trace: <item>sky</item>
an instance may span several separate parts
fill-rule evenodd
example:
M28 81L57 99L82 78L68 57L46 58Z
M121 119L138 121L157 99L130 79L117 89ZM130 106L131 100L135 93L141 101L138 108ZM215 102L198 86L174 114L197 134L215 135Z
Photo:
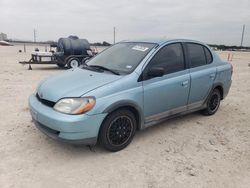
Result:
M243 46L250 46L250 0L115 0L40 0L0 0L0 32L6 33L11 39L33 40L33 30L36 29L37 37L37 41L57 40L61 37L66 37L70 35L76 35L81 38L85 38L92 42L105 41L113 43L113 27L116 27L116 41L137 39L156 38L185 38L197 40L212 44L240 45L243 24L247 25L246 26Z

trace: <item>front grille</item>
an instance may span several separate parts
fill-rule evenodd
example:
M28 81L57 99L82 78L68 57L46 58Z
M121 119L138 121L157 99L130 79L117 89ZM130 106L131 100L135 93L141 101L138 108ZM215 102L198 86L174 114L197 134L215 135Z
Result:
M40 98L39 94L37 92L36 96L39 101L43 104L50 107L54 107L55 103L55 102Z

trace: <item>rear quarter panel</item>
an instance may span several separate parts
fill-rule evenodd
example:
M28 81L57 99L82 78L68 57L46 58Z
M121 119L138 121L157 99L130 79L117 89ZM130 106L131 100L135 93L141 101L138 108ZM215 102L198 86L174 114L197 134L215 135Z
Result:
M222 61L219 57L214 51L213 53L214 59L216 62L216 77L214 81L214 85L218 85L222 86L223 90L223 97L224 99L227 95L231 86L232 79L231 68L231 64L225 61Z

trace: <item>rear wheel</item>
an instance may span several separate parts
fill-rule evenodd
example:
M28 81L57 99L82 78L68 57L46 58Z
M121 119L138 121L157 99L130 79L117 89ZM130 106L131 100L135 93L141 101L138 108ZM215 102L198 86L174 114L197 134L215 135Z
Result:
M80 66L80 62L78 58L70 58L67 62L67 67L70 68L76 68L76 67Z
M203 114L206 115L211 115L215 114L218 109L220 105L221 95L219 90L218 89L214 89L210 95L207 101L207 108L203 110Z
M136 122L135 115L130 111L126 109L122 109L113 112L105 119L100 130L99 139L100 144L106 149L113 152L121 150L128 146L132 140L134 136L136 128Z

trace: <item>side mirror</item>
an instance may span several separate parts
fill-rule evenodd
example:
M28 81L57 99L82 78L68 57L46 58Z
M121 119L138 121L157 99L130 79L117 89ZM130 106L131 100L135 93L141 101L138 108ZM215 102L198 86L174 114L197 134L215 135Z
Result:
M164 74L165 73L164 68L160 67L153 67L149 69L147 75L150 77L162 77Z

